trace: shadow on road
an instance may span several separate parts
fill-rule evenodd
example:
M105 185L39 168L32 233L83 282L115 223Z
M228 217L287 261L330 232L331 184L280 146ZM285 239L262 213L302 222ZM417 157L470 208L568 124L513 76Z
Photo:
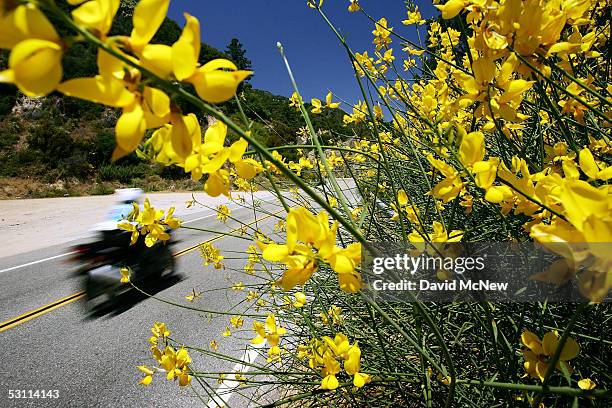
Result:
M132 289L118 295L113 298L102 302L95 303L91 301L88 304L85 319L91 320L107 316L116 316L127 311L139 303L150 297L134 289ZM139 288L150 295L154 295L184 280L184 276L177 274L173 274Z

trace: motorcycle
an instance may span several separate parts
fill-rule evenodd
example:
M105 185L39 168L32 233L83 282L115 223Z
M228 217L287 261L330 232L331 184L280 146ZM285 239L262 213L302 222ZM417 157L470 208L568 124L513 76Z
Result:
M110 230L97 231L96 237L93 241L73 247L74 254L70 260L77 264L76 275L83 277L83 287L87 300L91 301L105 295L110 304L118 300L120 296L132 290L132 285L121 283L121 269L125 267L130 268L130 281L137 287L145 290L158 284L164 279L176 277L175 262L171 249L177 242L171 236L170 240L157 242L151 247L147 247L142 236L131 246L130 241L131 232L116 229Z

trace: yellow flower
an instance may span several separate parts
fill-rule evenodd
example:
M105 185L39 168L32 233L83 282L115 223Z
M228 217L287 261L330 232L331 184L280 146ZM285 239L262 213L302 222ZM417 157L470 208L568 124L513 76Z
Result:
M152 382L154 371L148 367L143 365L144 366L138 366L137 368L145 374L145 377L138 383L145 386L147 386Z
M234 316L230 319L230 323L233 327L238 328L242 327L244 321L242 317L238 316Z
M334 325L339 325L341 324L343 320L342 313L342 309L336 305L332 305L328 310L326 314L322 313L320 313L320 315L322 319L324 324L329 324L331 318L331 323Z
M339 107L341 103L337 102L332 102L332 96L333 96L331 91L330 90L326 96L326 107L331 109L335 109Z
M578 385L580 389L587 390L587 391L590 390L594 389L596 387L596 383L590 379L588 378L584 379L582 379L578 381Z
M186 24L178 41L172 45L172 71L177 80L182 81L194 75L197 67L201 44L200 37L200 27L198 19L186 13L185 14Z
M295 301L293 302L293 306L296 308L301 308L307 303L306 296L303 292L296 292L295 294L294 292Z
M40 39L55 42L59 42L59 37L53 26L42 12L32 3L18 5L13 1L3 1L0 10L2 14L0 18L0 48L7 49L11 49L20 42L29 39Z
M176 351L170 346L166 346L164 352L157 354L154 350L154 356L158 361L161 367L167 374L166 376L167 380L174 380L178 379L179 386L185 386L189 384L192 378L189 373L190 371L188 366L192 361L186 349L182 348Z
M470 214L472 212L473 206L473 196L467 194L462 197L462 201L458 204L465 208L466 214Z
M337 375L341 373L342 366L338 360L343 361L343 368L347 375L353 376L353 385L359 388L370 382L372 378L367 374L361 373L361 351L357 343L351 344L347 336L342 333L336 333L333 339L331 337L325 336L320 339L311 339L308 345L300 345L298 348L298 358L308 358L310 368L316 368L321 367L321 375L323 378L321 382L320 388L330 390L336 389L339 385Z
M121 277L120 281L122 282L120 283L129 283L130 281L130 272L128 268L124 267L120 269Z
M155 322L152 328L151 329L152 334L153 332L153 336L157 338L160 337L164 338L170 336L170 332L167 328L164 322Z
M231 214L231 210L225 205L219 205L217 208L217 214L216 219L220 221L225 223Z
M523 356L525 360L524 367L528 375L534 378L538 378L543 382L549 367L548 362L549 358L555 354L558 343L558 334L553 331L546 333L542 339L530 331L526 330L521 334L521 341L524 346L522 350ZM572 370L567 362L577 356L579 352L579 347L575 340L568 336L556 366L559 370L562 364L571 375Z
M201 298L202 293L200 292L196 292L195 289L193 289L191 294L185 296L186 300L190 302L192 302L199 298Z
M580 169L591 179L596 179L606 181L612 178L612 166L605 167L605 164L596 162L591 151L585 147L580 151L579 155L579 159Z
M463 231L459 230L452 230L449 234L441 223L437 221L434 221L432 226L434 231L430 234L424 234L427 238L429 242L436 242L440 243L447 242L458 242L462 239L463 235ZM411 243L418 243L423 242L426 240L416 231L409 234L408 238Z
M439 159L435 159L432 154L428 154L427 158L431 165L441 173L446 178L438 183L431 191L431 193L434 197L442 199L445 203L450 201L457 197L464 188L464 184L458 174L453 167Z
M300 95L296 92L294 91L289 99L290 101L289 106L294 107L299 111L300 109L300 105L302 101L302 99Z
M397 200L400 206L406 206L408 203L408 197L404 189L399 189L397 195Z
M318 2L318 6L315 1L316 0L307 0L307 3L310 8L321 8L323 4L324 0L319 0Z
M358 372L354 374L354 376L353 385L359 388L360 388L364 386L371 381L371 375Z
M197 93L203 100L213 103L220 103L229 100L235 95L238 85L249 76L253 73L250 71L238 70L234 63L225 59L215 59L205 64L201 67L190 77L186 81L193 84Z
M134 209L126 221L118 223L117 227L124 230L132 232L131 244L133 245L137 240L139 235L145 236L145 242L146 246L151 247L159 240L165 241L169 239L170 235L166 232L167 228L175 229L180 227L180 219L173 217L174 207L171 207L163 219L165 211L156 209L151 206L148 198L146 198L141 212L138 205L134 203Z
M245 285L244 283L240 281L233 284L232 289L238 291L243 291L245 289Z
M33 97L46 95L55 90L61 79L62 74L61 61L62 50L60 45L50 41L35 39L29 39L21 42L14 47L9 57L9 69L0 72L0 82L14 83L25 95Z
M28 3L8 11L6 15L1 17L0 36L0 48L11 48L8 63L8 69L0 72L0 82L13 83L26 95L32 97L47 95L56 89L62 77L62 68L61 61L63 49L62 42L55 29L42 12L34 4Z
M315 98L311 98L311 103L313 107L311 111L313 114L317 114L322 113L322 107L323 109L322 103L319 99Z
M387 23L387 19L383 17L375 23L375 28L372 32L375 38L373 42L378 50L387 45L391 43L391 33L393 28L388 27Z
M451 19L458 15L465 6L466 2L463 0L449 0L443 5L435 5L435 7L439 9L442 14L442 19Z
M133 18L133 28L129 40L130 45L133 50L142 50L151 40L165 19L169 5L170 0L140 0L134 9Z
M290 210L286 218L287 237L286 244L281 244L257 242L261 249L263 258L272 262L283 262L287 268L282 277L278 282L284 290L289 290L298 285L303 285L317 269L317 257L327 262L338 275L340 286L344 291L355 292L361 288L361 275L355 271L361 261L361 245L356 243L343 248L335 246L338 225L335 223L330 227L327 213L322 212L315 216L302 206ZM312 246L317 249L318 253L313 252Z
M225 257L221 254L219 249L213 246L210 242L206 242L199 246L200 252L200 256L202 257L204 265L205 266L212 264L214 265L215 269L221 269L223 266L222 261Z
M339 385L339 383L335 375L334 374L330 374L323 378L320 388L322 389L331 390L332 390L336 389Z
M462 164L469 169L472 168L475 163L483 160L485 154L484 137L484 133L476 131L463 136L459 150L459 158Z
M348 9L349 12L355 12L360 10L360 7L358 3L358 0L350 0L350 3Z
M278 346L280 340L280 336L286 334L286 329L278 326L276 322L276 318L274 314L268 314L265 323L263 323L256 321L253 322L253 329L256 334L256 336L251 340L251 344L257 345L267 343L270 347Z
M279 346L272 346L268 351L268 355L267 362L281 362L281 355L283 351Z
M412 24L421 25L426 23L426 21L422 19L420 11L419 11L417 6L415 6L414 11L410 11L410 10L407 11L408 17L407 19L401 22L405 25L410 25Z
M119 8L120 0L93 0L84 2L77 0L69 0L69 3L74 4L82 3L78 8L74 9L71 13L74 20L79 26L85 27L93 31L102 38L106 36L112 25L113 20Z
M176 122L176 117L171 116L171 104L170 99L163 91L146 86L140 87L140 73L133 69L128 70L124 64L101 49L98 53L98 67L101 74L91 78L76 78L63 82L58 86L58 90L66 95L106 105L112 107L122 108L122 114L118 120L115 129L117 147L113 155L113 161L126 155L136 149L142 140L147 129L163 126L172 120ZM172 132L172 144L178 154L184 154L180 148L185 142L177 139L182 135Z

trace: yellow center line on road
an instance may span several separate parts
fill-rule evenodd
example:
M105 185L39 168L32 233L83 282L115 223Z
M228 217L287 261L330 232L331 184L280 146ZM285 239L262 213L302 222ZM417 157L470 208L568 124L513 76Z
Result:
M23 314L0 323L0 333L7 330L22 324L28 321L41 316L61 307L82 299L85 297L85 291L80 291L35 309L29 311ZM191 252L204 244L214 242L228 236L228 233L221 233L209 239L181 250L180 250L173 254L174 257L179 257ZM233 229L229 234L239 231L244 226L249 226L265 220L278 214L285 210L282 210L255 220L238 228Z

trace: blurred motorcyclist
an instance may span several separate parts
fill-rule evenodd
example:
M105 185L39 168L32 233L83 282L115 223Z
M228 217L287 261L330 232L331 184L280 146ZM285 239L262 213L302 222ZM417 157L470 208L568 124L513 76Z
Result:
M131 233L118 228L118 223L125 220L134 208L133 203L141 204L144 197L144 191L138 188L116 189L116 201L107 214L104 221L94 225L93 230L96 235L95 241L75 247L78 255L74 258L82 264L81 273L86 273L85 289L90 299L96 297L105 292L110 294L121 289L119 268L129 267L131 271L131 280L138 284L157 281L165 272L174 273L174 260L170 248L173 242L159 242L151 247L147 247L142 236L132 245L130 241Z

